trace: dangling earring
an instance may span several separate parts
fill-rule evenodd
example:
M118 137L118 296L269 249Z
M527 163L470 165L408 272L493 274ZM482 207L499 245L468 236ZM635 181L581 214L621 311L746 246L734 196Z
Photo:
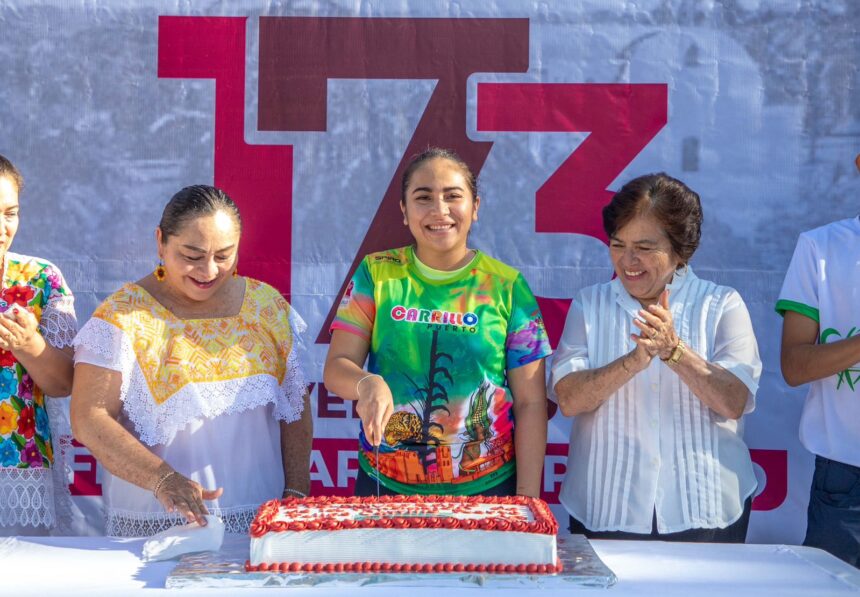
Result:
M232 275L233 278L238 277L238 266L233 270Z
M159 261L159 263L154 270L153 274L157 281L162 282L164 281L166 274L166 270L162 261Z

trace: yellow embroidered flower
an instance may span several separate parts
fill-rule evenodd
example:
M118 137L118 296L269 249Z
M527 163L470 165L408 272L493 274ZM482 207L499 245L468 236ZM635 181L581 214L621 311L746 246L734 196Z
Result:
M9 263L9 271L7 276L11 283L24 283L29 281L39 273L42 269L40 265L34 262L27 262L23 263Z
M18 417L17 413L11 404L7 402L0 404L0 435L6 435L17 429L18 423Z

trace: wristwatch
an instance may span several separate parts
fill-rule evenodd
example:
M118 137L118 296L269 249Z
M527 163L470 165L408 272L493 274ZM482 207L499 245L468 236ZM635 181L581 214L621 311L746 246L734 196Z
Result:
M681 359L686 351L686 347L680 339L678 343L675 347L669 357L661 359L669 365L674 365L678 363Z

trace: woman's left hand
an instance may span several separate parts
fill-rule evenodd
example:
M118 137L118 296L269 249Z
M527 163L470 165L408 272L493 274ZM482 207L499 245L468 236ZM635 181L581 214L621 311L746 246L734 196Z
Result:
M633 340L650 354L664 360L669 358L680 341L676 333L668 302L669 298L669 289L664 289L659 298L657 303L639 311L639 319L634 319L633 323L641 330L640 334L632 336Z
M14 306L0 316L0 349L13 352L22 350L27 351L32 344L34 337L39 334L37 319L32 312L19 306Z

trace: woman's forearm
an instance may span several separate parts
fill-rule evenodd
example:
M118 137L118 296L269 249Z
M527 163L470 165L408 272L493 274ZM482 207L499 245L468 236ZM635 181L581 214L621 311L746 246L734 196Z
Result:
M324 382L327 390L344 399L351 400L357 400L359 396L356 391L356 387L363 378L369 375L367 371L362 368L349 358L344 356L327 359L324 371Z
M645 353L635 349L602 367L574 372L567 375L556 384L554 389L557 396L560 409L564 415L569 417L594 411L625 384L650 364L650 358Z
M13 354L30 376L38 387L48 396L65 397L71 393L73 376L73 357L71 347L60 349L48 344L40 334L35 334L26 349L14 350Z
M77 412L72 408L71 418L73 435L80 442L88 448L102 466L112 474L144 489L153 490L161 477L172 469L160 458L146 448L112 417L105 412L94 409L83 412Z
M517 494L538 497L540 493L540 486L545 455L547 432L547 404L545 378L545 363L543 358L507 371L508 382L513 399L513 411L515 423L514 434L517 474Z
M310 478L309 474L310 454L312 446L313 426L309 396L305 394L302 415L299 420L288 423L281 422L280 426L281 436L280 440L284 475L284 488L294 490L306 495L310 492Z
M514 435L517 475L517 494L535 497L540 497L542 473L545 456L547 436L547 415L546 400L542 402L531 402L523 404L514 403L514 410L515 422Z
M163 476L171 470L170 466L148 449L116 420L121 410L121 402L119 398L121 383L121 374L88 364L79 364L76 369L70 408L70 420L74 437L88 448L99 462L103 466L114 475L145 489L152 490Z
M743 415L749 393L748 389L739 378L724 368L709 362L688 348L679 362L670 366L695 396L713 411L726 418L737 419Z

